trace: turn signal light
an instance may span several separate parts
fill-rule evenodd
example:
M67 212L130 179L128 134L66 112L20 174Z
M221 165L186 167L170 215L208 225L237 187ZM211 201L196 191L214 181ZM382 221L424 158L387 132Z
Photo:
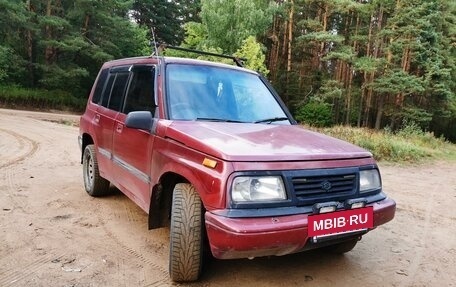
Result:
M207 167L214 169L216 167L217 163L216 161L208 158L204 158L203 162L202 164Z

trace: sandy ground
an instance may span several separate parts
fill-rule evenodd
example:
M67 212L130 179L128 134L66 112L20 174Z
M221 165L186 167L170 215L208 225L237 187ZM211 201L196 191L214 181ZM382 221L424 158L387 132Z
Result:
M68 123L77 122L77 116L0 110L0 286L164 286L175 285L167 277L168 229L148 231L146 214L119 192L110 197L94 199L83 190L79 148L77 142L78 129ZM396 218L391 222L366 235L353 251L345 255L336 256L316 251L285 256L247 260L210 261L200 282L188 286L456 286L456 162L439 162L425 165L405 166L381 164L385 191L398 203Z

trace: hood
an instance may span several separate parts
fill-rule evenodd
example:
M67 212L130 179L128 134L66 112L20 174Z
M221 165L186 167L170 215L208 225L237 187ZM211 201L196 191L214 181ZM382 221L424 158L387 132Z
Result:
M368 151L346 142L318 133L307 130L297 125L273 125L263 124L187 121L172 121L166 130L165 136L181 143L191 148L226 161L298 161L342 159L364 158L373 156Z

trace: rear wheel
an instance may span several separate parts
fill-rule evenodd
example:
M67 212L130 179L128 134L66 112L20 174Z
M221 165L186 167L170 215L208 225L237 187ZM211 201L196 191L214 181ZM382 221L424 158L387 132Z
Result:
M339 254L343 254L348 252L352 250L356 245L359 240L359 238L354 238L356 239L353 239L346 241L333 245L327 246L325 249L328 251L332 253Z
M109 181L100 176L99 171L98 162L96 156L94 145L87 145L84 150L83 159L83 172L84 184L86 192L90 195L95 197L99 196L103 196L109 194Z
M202 209L202 203L198 194L193 185L185 183L179 183L174 187L172 205L170 231L170 243L169 270L170 276L173 281L193 281L197 280L201 273L203 257L203 226L204 228Z

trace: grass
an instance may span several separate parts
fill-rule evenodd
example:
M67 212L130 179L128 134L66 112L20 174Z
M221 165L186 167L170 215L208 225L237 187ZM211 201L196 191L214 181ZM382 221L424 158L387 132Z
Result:
M0 107L11 108L21 108L44 111L53 110L80 112L84 110L86 103L86 99L76 98L68 92L58 90L50 91L38 89L30 89L12 86L0 86Z
M310 128L319 132L353 143L368 150L373 154L376 160L395 162L419 162L428 159L456 159L456 145L449 142L442 138L437 138L431 133L422 131L416 126L411 124L396 132L392 132L387 130L379 131L363 128L358 128L343 126L337 126L330 128Z
M79 127L79 122L77 120L75 121L63 119L53 120L48 119L44 119L44 121L52 122L55 123L63 125L75 127Z

